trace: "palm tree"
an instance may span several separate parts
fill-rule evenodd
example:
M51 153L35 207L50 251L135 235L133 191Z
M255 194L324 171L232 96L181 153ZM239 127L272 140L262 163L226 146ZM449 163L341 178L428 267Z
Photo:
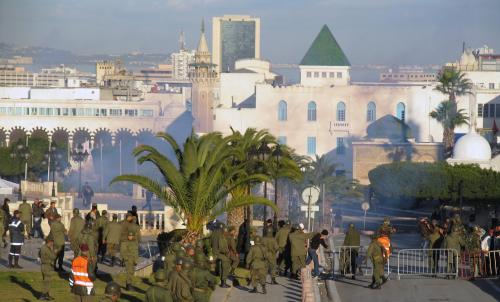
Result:
M470 94L473 86L471 81L465 77L465 74L453 68L445 68L439 73L438 78L439 83L434 89L446 95L447 95L449 103L444 105L440 104L446 111L445 120L451 121L456 117L465 116L462 114L457 114L457 97ZM451 155L454 143L454 127L459 125L451 123L443 124L443 141L445 149L445 154L447 157Z
M454 139L454 129L462 125L468 124L468 118L466 114L464 109L457 110L457 106L455 102L448 100L440 103L436 109L429 114L433 118L437 120L443 127L443 141L445 149L445 156L450 157L453 149Z
M257 130L254 128L247 128L243 134L242 133L231 128L232 134L230 137L231 146L234 150L234 154L232 160L233 164L243 165L244 174L248 175L257 174L261 165L257 155L257 150L262 143L263 142L274 143L276 140L267 130ZM238 227L244 222L246 217L249 224L251 219L251 210L249 206L247 209L240 207L234 209L228 213L227 221L229 226L230 225ZM268 181L267 176L258 181L250 182L233 187L231 191L231 198L245 198L246 196L250 196L251 187L263 181Z
M227 198L235 188L265 179L264 175L247 173L245 169L246 162L234 163L233 158L238 155L234 148L231 148L230 144L232 137L222 137L220 133L213 132L200 137L192 133L186 140L182 150L172 136L166 133L158 133L156 136L166 141L174 151L176 160L171 160L152 146L142 145L135 148L133 153L137 158L138 163L150 162L157 168L163 177L162 182L142 175L124 175L115 177L111 182L126 181L133 182L154 193L166 204L173 207L176 213L185 224L188 231L183 240L185 242L192 242L201 236L203 229L207 222L226 212L249 205L258 204L266 205L274 208L274 204L264 198L252 196L234 196L230 199Z

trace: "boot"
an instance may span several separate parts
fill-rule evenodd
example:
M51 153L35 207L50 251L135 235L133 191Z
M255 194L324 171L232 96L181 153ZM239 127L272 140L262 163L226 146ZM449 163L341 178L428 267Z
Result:
M249 293L257 293L257 287L256 286L251 290L250 289Z
M23 269L22 268L18 263L19 259L19 256L14 256L14 267L19 269Z
M38 300L49 301L49 296L46 294L42 293L38 299Z
M56 299L47 294L47 296L45 297L49 298L47 299L51 301L54 300Z
M383 278L382 276L382 284L386 283L388 280L388 278L384 276Z
M12 265L13 257L13 256L9 254L8 258L9 262L9 268L14 268L13 263Z
M220 287L223 288L229 288L230 286L226 284L226 283L225 279L224 281L221 281L221 283Z
M112 258L111 256L111 262L110 266L113 267L114 267L115 259L114 255Z
M263 294L267 294L266 288L266 284L265 283L263 284L262 285Z
M276 285L279 283L277 282L275 277L272 277L271 280L271 284Z
M128 291L132 291L133 289L132 285L130 284L126 284L126 288L124 288Z
M374 289L381 289L381 285L382 284L378 283L376 284L371 288Z

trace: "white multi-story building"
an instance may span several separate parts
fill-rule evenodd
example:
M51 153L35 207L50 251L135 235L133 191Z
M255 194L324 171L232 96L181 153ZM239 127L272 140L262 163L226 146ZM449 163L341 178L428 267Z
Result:
M171 62L173 69L173 79L184 80L189 79L189 72L190 64L194 63L195 51L193 50L181 49L177 52L171 54Z

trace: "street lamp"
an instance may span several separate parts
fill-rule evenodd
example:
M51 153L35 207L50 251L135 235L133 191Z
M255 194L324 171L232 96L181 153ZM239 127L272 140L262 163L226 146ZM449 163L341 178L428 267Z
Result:
M48 160L49 170L52 169L52 189L51 196L54 197L56 196L55 191L55 171L59 163L59 161L62 157L62 155L61 154L57 152L57 147L55 143L52 143L48 151L46 152L45 157Z
M19 170L20 172L18 176L19 180L19 184L18 195L19 200L22 200L21 180L22 168L23 164L27 165L28 160L31 155L27 147L22 144L18 144L13 150L10 156L13 160L17 159L21 160L19 162ZM24 172L25 172L25 182L27 179L27 167Z
M261 145L260 146L257 151L259 158L261 161L261 166L262 168L261 173L265 174L266 172L266 168L265 163L271 151L266 141L262 141ZM267 206L264 206L263 220L265 225L265 223L267 218ZM264 198L267 199L267 181L264 181Z
M280 144L277 144L275 148L272 153L272 156L274 156L276 161L276 171L274 188L275 192L274 201L276 208L278 207L277 203L278 195L278 180L280 165L280 158L283 154ZM275 234L277 231L277 212L275 209L274 213L273 222L273 228Z
M78 194L78 198L82 198L82 190L81 192L82 184L82 168L81 170L82 163L86 161L89 155L88 151L84 149L82 143L78 144L77 148L75 149L71 152L71 156L74 161L78 163L79 167L79 181Z

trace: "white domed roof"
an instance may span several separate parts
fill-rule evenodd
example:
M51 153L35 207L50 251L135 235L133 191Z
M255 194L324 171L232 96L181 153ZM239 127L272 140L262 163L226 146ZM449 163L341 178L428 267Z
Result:
M474 132L465 135L458 139L454 147L453 154L453 160L476 161L489 161L491 158L491 148L489 142L482 136Z

